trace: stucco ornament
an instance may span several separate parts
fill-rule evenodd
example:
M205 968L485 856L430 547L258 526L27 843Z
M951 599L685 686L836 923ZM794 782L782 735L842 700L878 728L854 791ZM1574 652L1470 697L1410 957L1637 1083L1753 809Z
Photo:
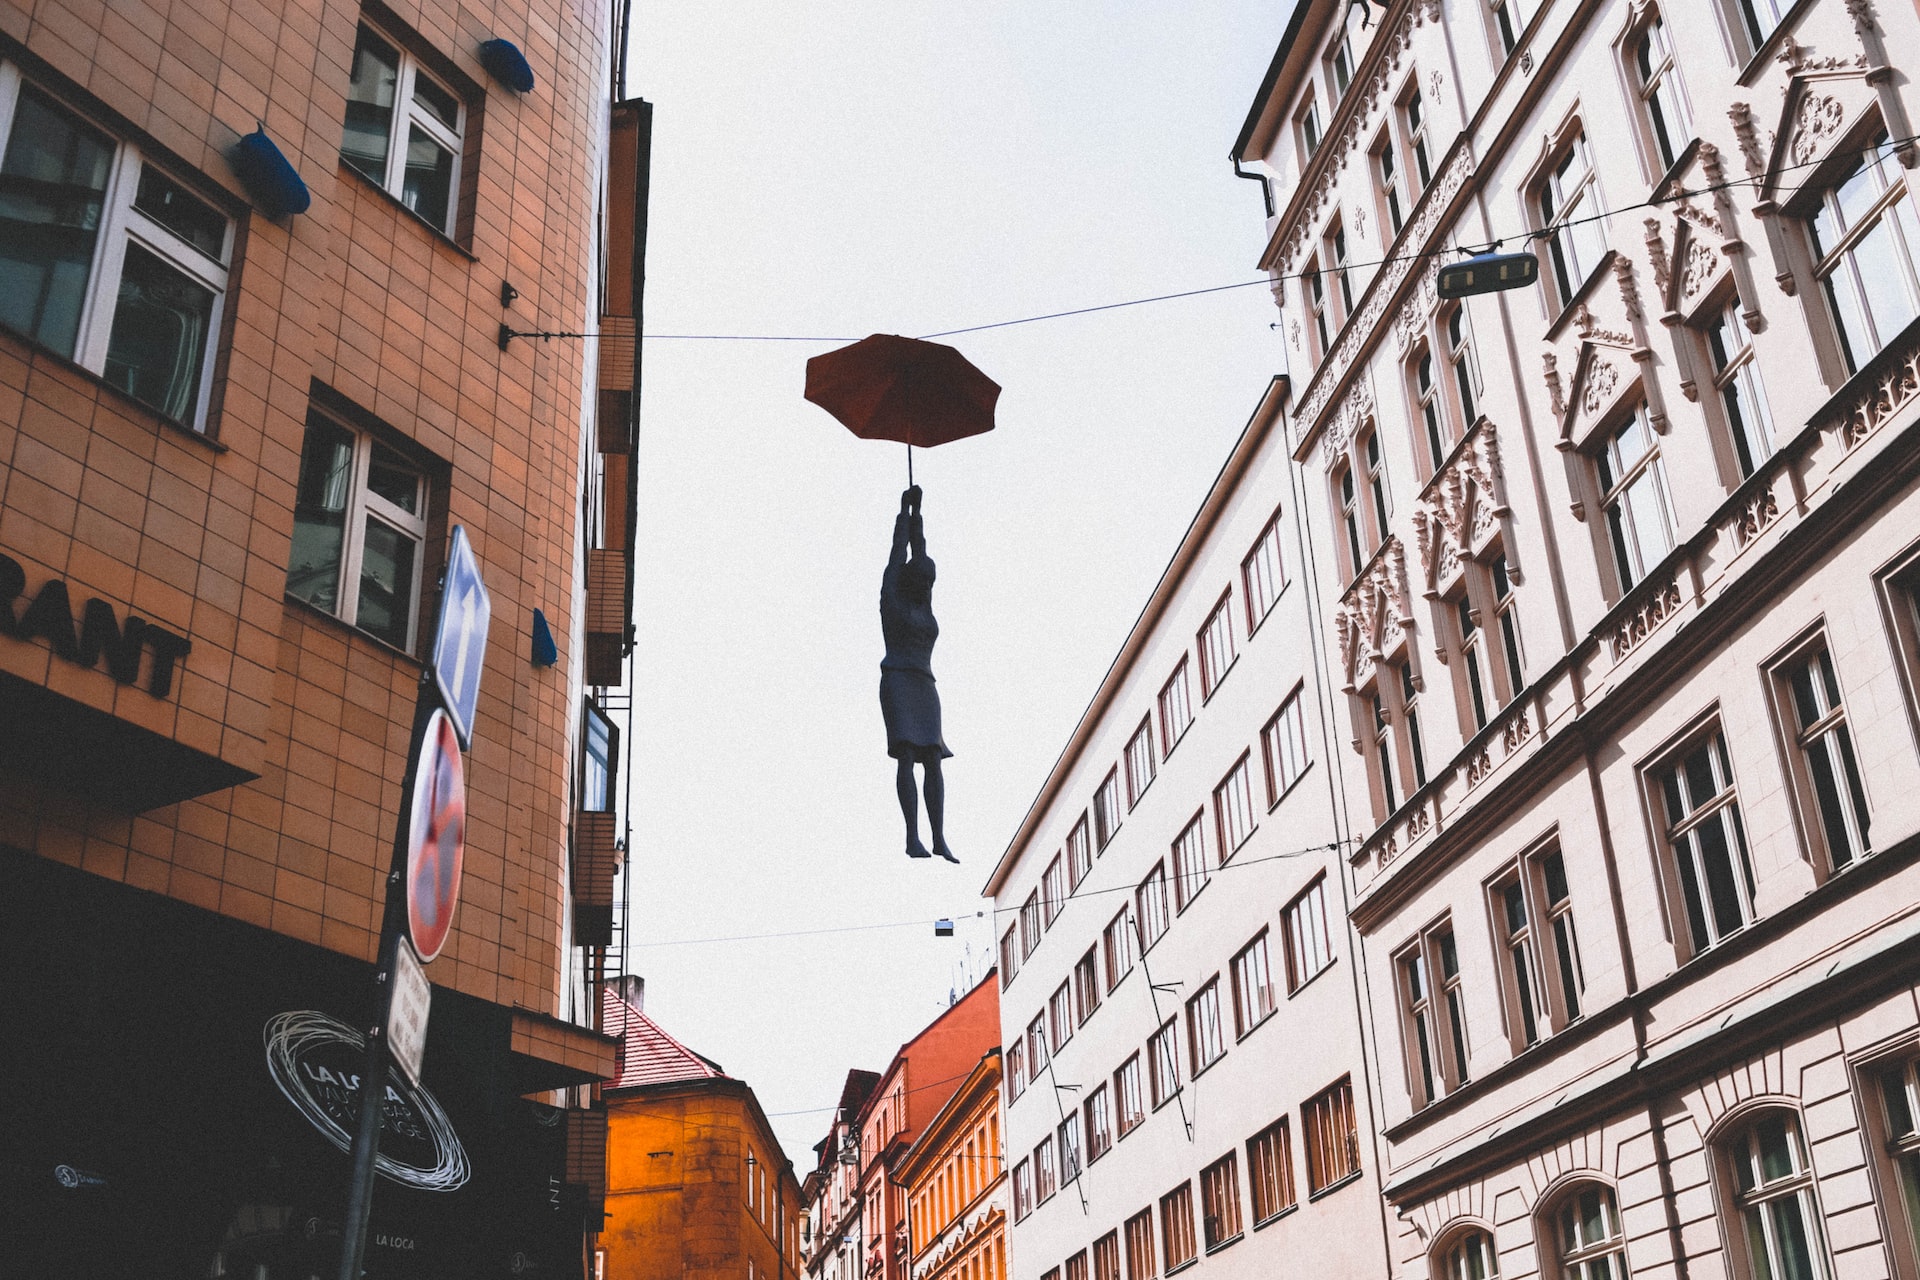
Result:
M1412 514L1417 547L1425 573L1423 592L1428 598L1437 598L1458 571L1463 560L1475 558L1509 516L1498 432L1491 420L1484 420L1415 504ZM1517 577L1513 560L1509 556L1509 572Z
M1796 133L1789 151L1795 164L1804 164L1841 131L1845 121L1845 110L1835 96L1810 94L1801 102L1796 115Z
M1328 430L1323 448L1325 468L1330 472L1336 467L1362 426L1375 415L1375 401L1370 385L1365 378L1356 382L1340 405Z
M1347 691L1352 691L1369 678L1377 661L1397 649L1413 628L1403 549L1397 538L1391 535L1363 574L1350 585L1336 609L1334 619Z

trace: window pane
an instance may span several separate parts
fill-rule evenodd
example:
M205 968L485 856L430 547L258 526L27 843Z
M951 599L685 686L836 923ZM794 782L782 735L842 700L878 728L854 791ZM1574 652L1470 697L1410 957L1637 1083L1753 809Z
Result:
M398 647L407 647L412 616L412 595L417 545L414 540L371 516L366 521L356 620L357 627Z
M1875 347L1883 346L1913 319L1915 313L1904 264L1897 248L1889 219L1882 217L1861 239L1852 253L1865 294L1866 305L1876 334Z
M297 492L287 594L330 612L338 611L340 572L353 460L353 439L347 431L323 421L308 422Z
M417 126L411 126L401 198L407 207L436 228L445 230L451 202L453 154L435 142Z
M32 89L20 89L9 144L0 168L0 322L70 358L74 351L115 145L112 140L82 125Z
M419 500L421 476L419 470L391 449L377 443L373 445L367 484L370 492L410 514L420 514Z
M194 417L216 295L137 244L128 243L104 369L105 380L176 421L189 424Z
M215 261L219 261L223 253L228 220L224 214L150 166L142 165L134 207Z
M347 98L341 159L373 181L384 185L386 165L391 143L393 109L397 95L398 53L363 27L358 34Z
M456 96L422 74L416 73L414 85L414 98L416 103L451 129L459 126L459 104Z

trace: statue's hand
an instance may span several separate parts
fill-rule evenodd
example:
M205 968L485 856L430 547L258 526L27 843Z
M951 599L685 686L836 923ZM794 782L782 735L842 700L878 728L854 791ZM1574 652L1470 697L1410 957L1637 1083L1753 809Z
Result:
M910 508L917 513L920 507L923 495L920 487L916 484L908 488L903 496L903 500L910 504Z

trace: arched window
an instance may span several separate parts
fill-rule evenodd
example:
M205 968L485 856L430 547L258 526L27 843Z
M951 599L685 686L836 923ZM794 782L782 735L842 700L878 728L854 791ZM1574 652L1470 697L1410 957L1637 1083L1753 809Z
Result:
M1349 558L1349 576L1356 574L1366 562L1362 539L1354 473L1351 464L1343 462L1335 473L1334 482L1341 524L1344 530Z
M1727 1234L1746 1254L1747 1274L1781 1280L1822 1280L1831 1275L1811 1169L1795 1113L1784 1107L1762 1110L1716 1142L1725 1175Z
M1653 10L1633 41L1634 70L1645 123L1651 134L1661 169L1671 168L1694 134L1690 111L1676 58L1664 24L1658 10Z
M1453 372L1459 415L1454 427L1455 439L1477 420L1476 396L1477 372L1474 366L1469 332L1464 306L1456 305L1447 316L1445 323L1447 358Z
M1377 548L1388 532L1388 508L1384 462L1378 432L1370 429L1365 435L1360 450L1364 462L1373 518L1371 545Z
M1577 1184L1559 1196L1543 1227L1552 1233L1551 1248L1547 1251L1557 1262L1559 1280L1627 1280L1629 1273L1625 1253L1625 1245L1612 1189L1596 1181Z
M1480 1228L1471 1228L1444 1238L1441 1247L1435 1252L1431 1269L1432 1280L1497 1280L1499 1272L1491 1235Z

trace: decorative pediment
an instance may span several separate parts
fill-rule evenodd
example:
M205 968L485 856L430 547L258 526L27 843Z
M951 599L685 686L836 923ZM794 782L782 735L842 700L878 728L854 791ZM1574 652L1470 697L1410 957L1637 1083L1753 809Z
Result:
M1509 517L1498 433L1492 421L1483 419L1470 438L1429 485L1412 510L1418 549L1425 575L1423 593L1430 598L1441 595L1459 571L1463 560L1478 558Z
M1369 678L1377 662L1398 650L1410 633L1413 625L1403 549L1397 537L1390 536L1363 573L1348 587L1333 615L1347 691L1354 691Z
M1766 148L1762 195L1777 205L1784 205L1804 183L1818 178L1817 165L1830 154L1835 146L1851 134L1855 125L1878 104L1875 90L1868 80L1869 65L1865 56L1813 57L1810 50L1787 37L1777 58L1789 75ZM1761 146L1757 132L1742 140L1742 146Z
M1564 399L1559 406L1561 448L1573 447L1588 430L1612 413L1638 380L1631 353L1631 344L1612 341L1620 335L1596 331L1581 338L1573 373Z

